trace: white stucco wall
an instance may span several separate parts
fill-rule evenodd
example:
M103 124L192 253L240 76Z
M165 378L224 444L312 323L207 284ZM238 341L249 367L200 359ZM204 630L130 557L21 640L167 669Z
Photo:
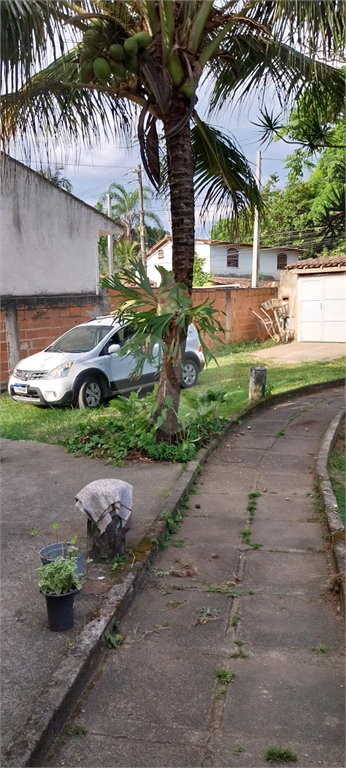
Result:
M2 295L23 296L45 294L98 293L98 238L113 226L107 219L73 196L59 189L23 165L9 158L5 158L2 169L1 210ZM114 224L113 233L119 232L119 228Z
M227 267L227 245L220 245L210 244L210 272L216 276L233 276L250 278L252 273L252 249L240 246L235 246L239 252L239 268ZM280 270L277 270L277 257L278 253L287 253L287 264L291 264L298 260L298 253L289 249L281 248L275 248L268 250L260 250L260 256L259 273L264 276L272 278L276 280L280 278Z
M159 248L148 258L147 265L147 274L150 280L157 285L159 285L161 281L160 275L155 266L155 265L162 266L167 270L172 270L172 241L164 244L161 249ZM159 259L158 256L158 250L163 250L164 257Z

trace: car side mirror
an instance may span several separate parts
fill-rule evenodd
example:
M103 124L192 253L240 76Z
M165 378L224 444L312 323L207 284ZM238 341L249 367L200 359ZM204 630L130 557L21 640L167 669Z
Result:
M108 354L114 354L119 352L121 347L120 346L119 344L111 344L108 349Z

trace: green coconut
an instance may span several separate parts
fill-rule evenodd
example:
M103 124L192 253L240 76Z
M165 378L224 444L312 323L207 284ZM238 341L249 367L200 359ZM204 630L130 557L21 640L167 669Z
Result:
M80 65L81 65L91 59L87 51L85 50L83 51L82 51L80 55L79 60Z
M138 74L139 72L139 64L137 56L130 56L126 58L126 60L125 65L127 70L132 73L134 74Z
M115 76L118 79L124 81L126 78L126 69L124 65L120 62L112 61L112 59L109 63L112 72Z
M97 57L93 63L93 71L97 79L101 81L107 81L111 74L111 70L108 61L101 57Z
M138 33L132 38L136 40L139 47L140 48L145 48L149 46L152 41L152 38L147 32L143 31Z
M83 43L86 48L87 48L97 43L97 42L99 38L99 30L94 28L90 28L84 33L83 38Z
M91 81L94 77L93 64L91 61L84 61L80 68L80 77L81 81L86 83Z
M130 37L125 40L123 46L125 51L129 56L133 56L137 54L138 50L138 43L135 37Z
M117 62L121 62L125 57L125 52L123 46L119 44L114 44L110 46L109 53L110 58Z

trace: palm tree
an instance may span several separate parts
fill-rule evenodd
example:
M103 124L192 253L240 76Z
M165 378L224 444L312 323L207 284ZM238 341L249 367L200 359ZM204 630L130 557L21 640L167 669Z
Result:
M54 171L49 167L46 169L41 168L37 173L53 183L57 187L69 192L72 192L72 184L67 178L63 177L61 172L63 169L63 167L56 167Z
M107 194L111 194L111 205L112 217L116 223L123 228L123 233L122 237L131 245L138 229L139 223L139 211L138 207L139 199L139 194L137 189L132 192L128 192L122 185L113 183L109 187L107 192L102 195L98 202L102 211L106 213L106 206L105 206ZM154 221L157 226L161 228L161 222L158 216L148 207L144 212L144 218ZM152 190L148 187L143 187L143 203L149 206L151 200L153 195Z
M130 138L132 125L137 124L142 161L153 188L160 188L160 152L164 154L170 197L174 276L177 283L184 283L190 293L192 288L194 252L194 195L204 193L204 212L213 205L220 213L228 207L235 218L246 207L260 206L260 198L249 164L230 136L203 121L196 111L198 86L202 83L210 92L210 113L217 114L222 107L229 107L239 98L274 84L282 105L292 104L305 92L321 103L331 92L336 102L343 104L344 90L339 71L326 63L323 57L343 55L345 36L344 3L340 0L265 0L116 0L79 0L78 5L68 1L38 0L2 0L1 11L6 17L1 29L10 31L11 46L5 41L3 49L6 76L13 69L22 77L31 71L35 53L42 57L59 30L59 45L64 46L64 32L75 38L75 44L46 67L27 79L22 87L9 92L2 100L4 141L38 138L42 133L69 142L93 141L103 133ZM171 360L164 359L158 394L160 408L171 395L174 409L178 410L181 369ZM173 316L170 333L178 335L183 346L186 330L175 325ZM37 36L37 15L42 19L45 35ZM14 48L20 52L11 64Z

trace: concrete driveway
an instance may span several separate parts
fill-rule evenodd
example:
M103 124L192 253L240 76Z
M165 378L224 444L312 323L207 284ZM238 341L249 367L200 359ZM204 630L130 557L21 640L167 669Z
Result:
M342 356L346 355L346 346L344 343L310 342L298 342L294 341L287 344L279 344L275 347L263 349L253 354L254 358L260 361L266 360L275 362L275 363L284 365L301 363L309 361L329 361Z

